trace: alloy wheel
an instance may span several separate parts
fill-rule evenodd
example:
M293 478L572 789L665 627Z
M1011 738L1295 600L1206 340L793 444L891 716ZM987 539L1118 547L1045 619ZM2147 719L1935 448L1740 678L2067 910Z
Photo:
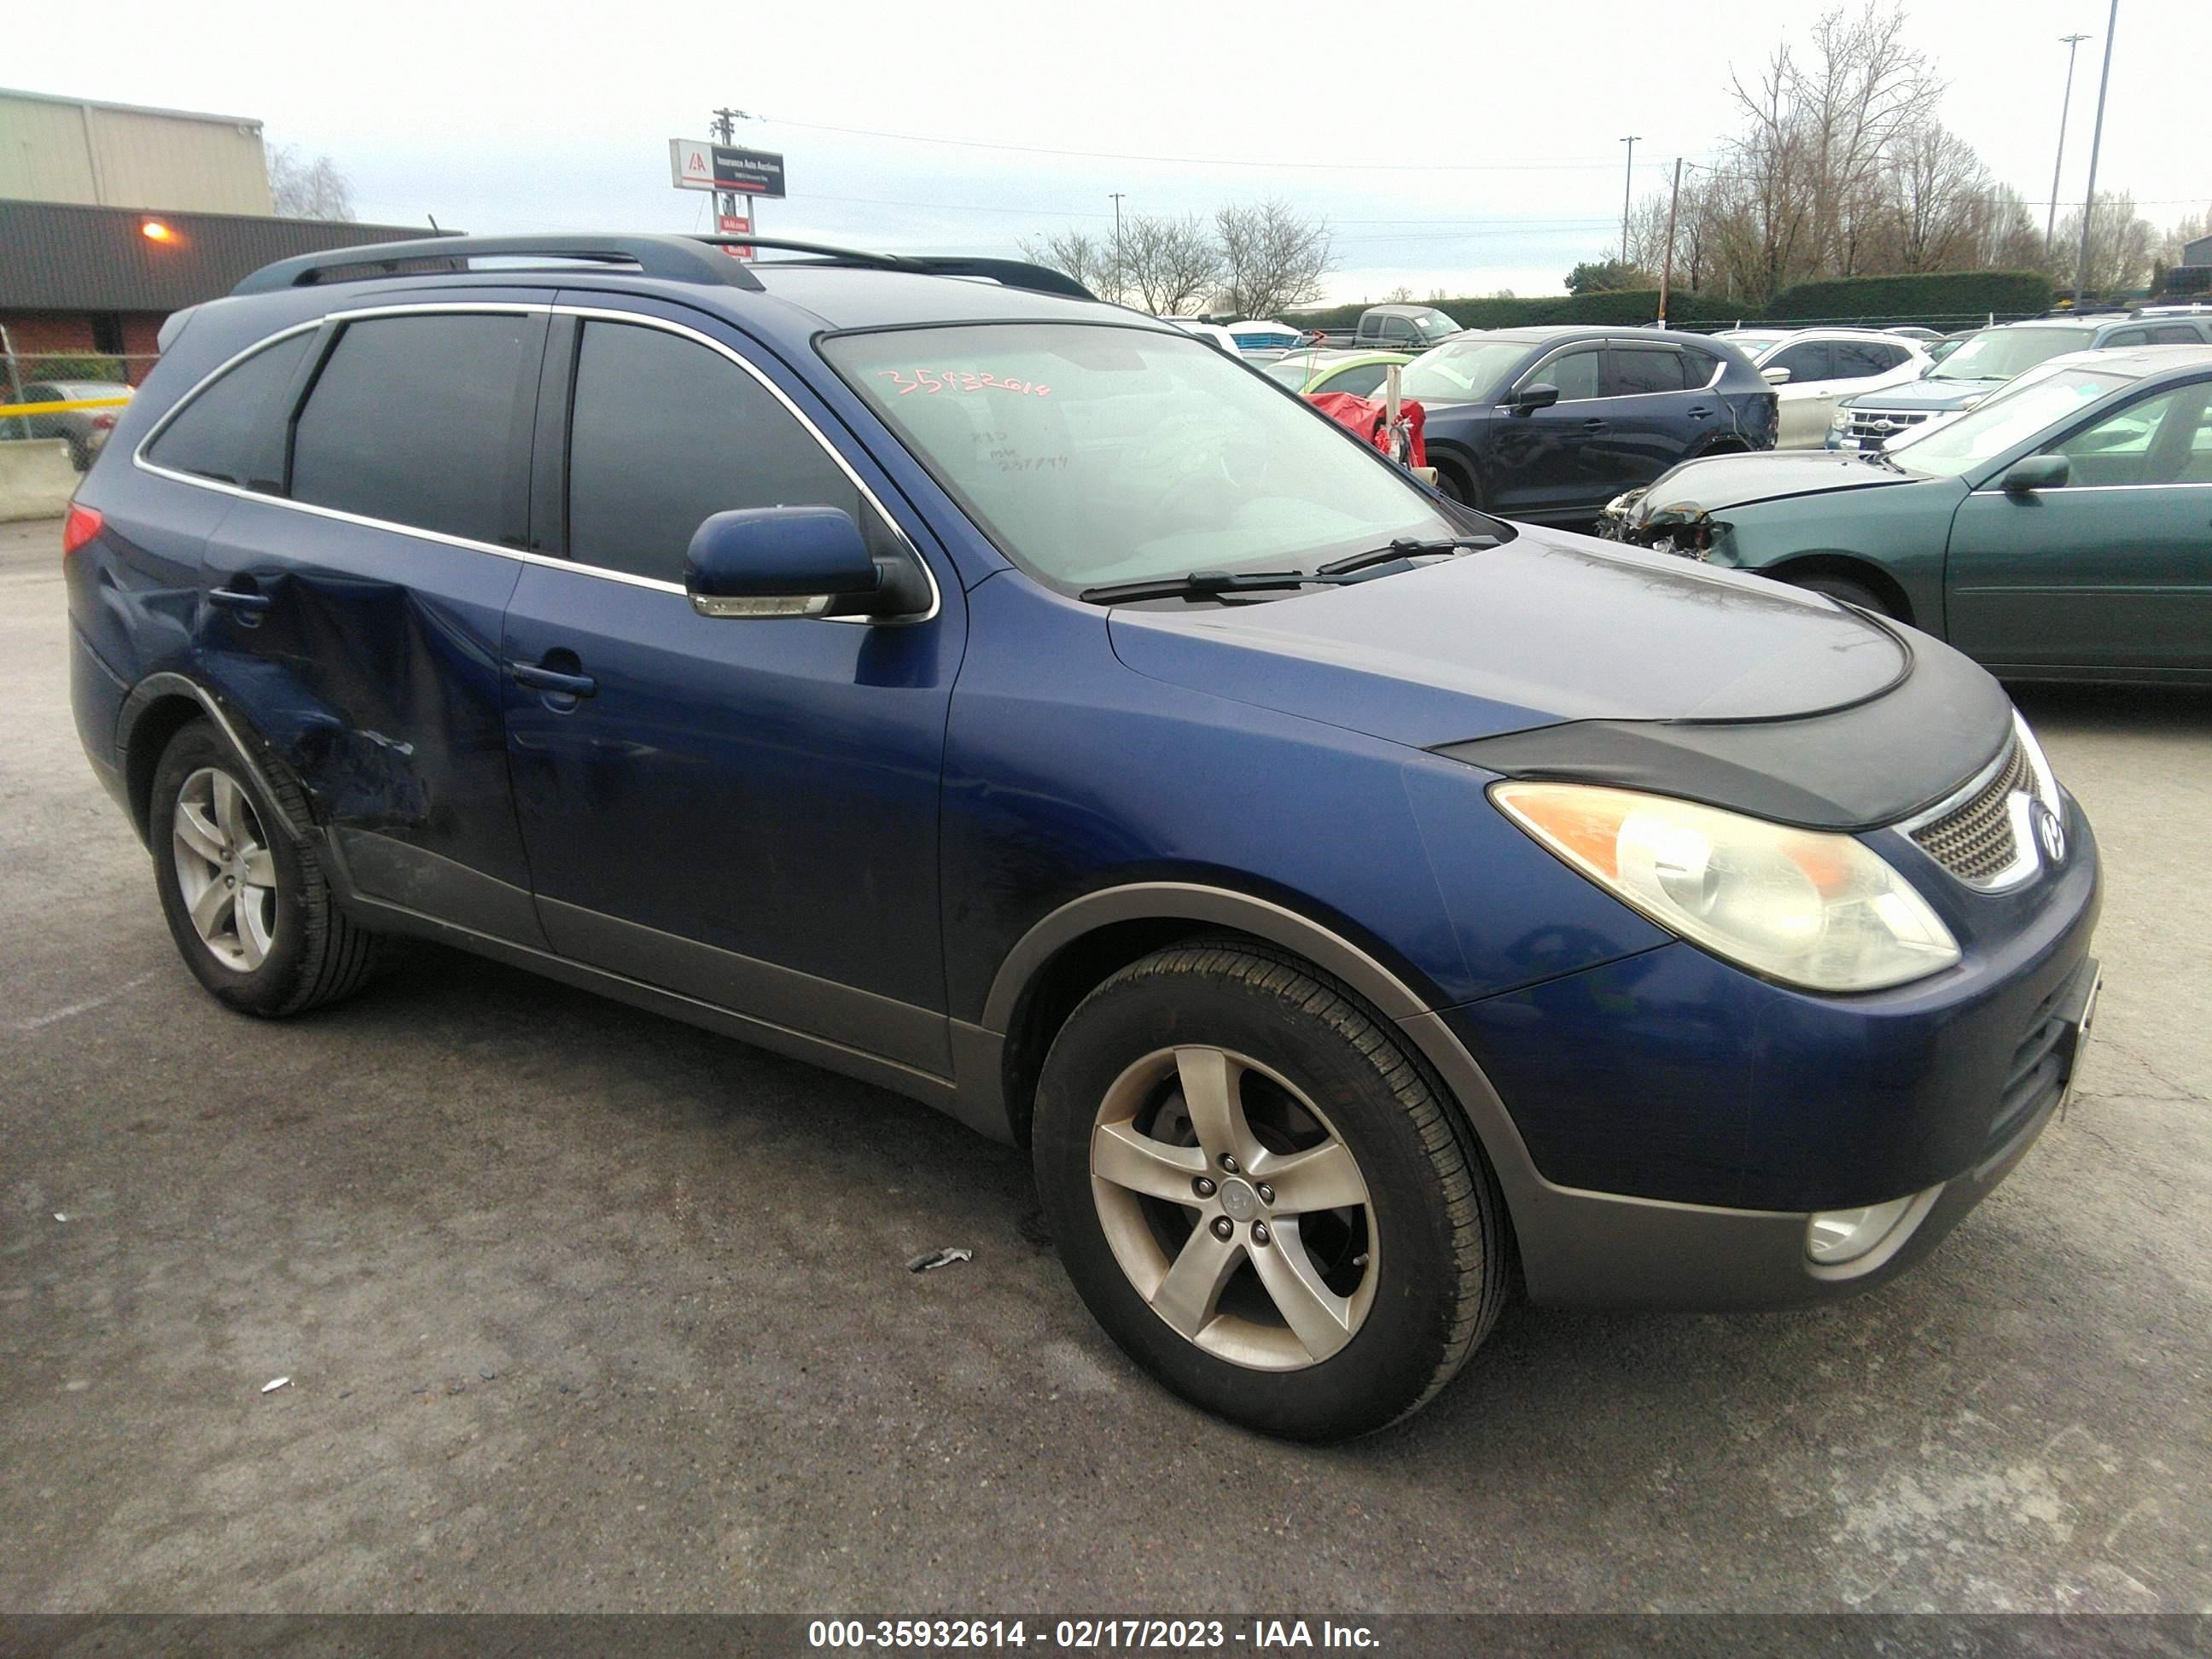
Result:
M1355 1155L1314 1103L1285 1078L1251 1058L1215 1047L1182 1046L1150 1054L1125 1070L1105 1093L1091 1133L1091 1189L1102 1229L1120 1267L1154 1313L1200 1349L1236 1364L1275 1371L1300 1370L1331 1358L1357 1334L1374 1300L1378 1257L1372 1201Z
M245 974L259 968L275 945L277 916L276 862L252 802L237 780L218 768L203 768L191 773L179 788L172 820L173 856L180 893L192 927L204 946L225 967Z

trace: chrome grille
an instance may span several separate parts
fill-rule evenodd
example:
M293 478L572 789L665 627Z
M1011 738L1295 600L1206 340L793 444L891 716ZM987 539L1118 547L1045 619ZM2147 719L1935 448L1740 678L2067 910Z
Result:
M1911 840L1951 874L1969 884L1989 881L2013 867L2021 856L2008 804L2013 792L2035 793L2036 785L2024 750L2017 737L2011 738L1993 778L1963 804L1911 830Z
M1881 441L1923 422L1929 418L1929 411L1868 409L1852 408L1848 435L1864 441Z

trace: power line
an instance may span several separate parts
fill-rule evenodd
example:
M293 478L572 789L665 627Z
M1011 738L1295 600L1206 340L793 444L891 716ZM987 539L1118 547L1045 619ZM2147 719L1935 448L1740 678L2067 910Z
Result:
M1174 164L1340 172L1449 173L1480 172L1607 171L1616 165L1611 161L1551 161L1509 163L1472 163L1462 164L1306 161L1113 152L996 143L860 128L769 117L755 117L765 122L801 129L961 148L1079 158Z

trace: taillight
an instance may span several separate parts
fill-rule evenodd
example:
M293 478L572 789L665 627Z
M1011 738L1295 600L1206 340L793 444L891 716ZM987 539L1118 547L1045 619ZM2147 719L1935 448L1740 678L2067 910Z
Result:
M104 526L104 517L98 510L72 501L68 510L63 531L63 550L65 557L77 550L98 535Z

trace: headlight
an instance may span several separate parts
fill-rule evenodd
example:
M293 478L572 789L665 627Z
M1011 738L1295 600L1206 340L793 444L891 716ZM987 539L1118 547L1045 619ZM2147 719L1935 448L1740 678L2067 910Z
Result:
M1838 432L1847 430L1850 425L1852 416L1850 410L1839 404L1835 410L1831 423L1831 428Z
M1505 781L1492 787L1491 796L1507 814L1554 854L1663 927L1758 974L1792 985L1826 992L1868 991L1918 979L1956 963L1960 954L1953 936L1919 895L1881 857L1849 836L1796 829L1707 806L1632 791L1577 784Z

